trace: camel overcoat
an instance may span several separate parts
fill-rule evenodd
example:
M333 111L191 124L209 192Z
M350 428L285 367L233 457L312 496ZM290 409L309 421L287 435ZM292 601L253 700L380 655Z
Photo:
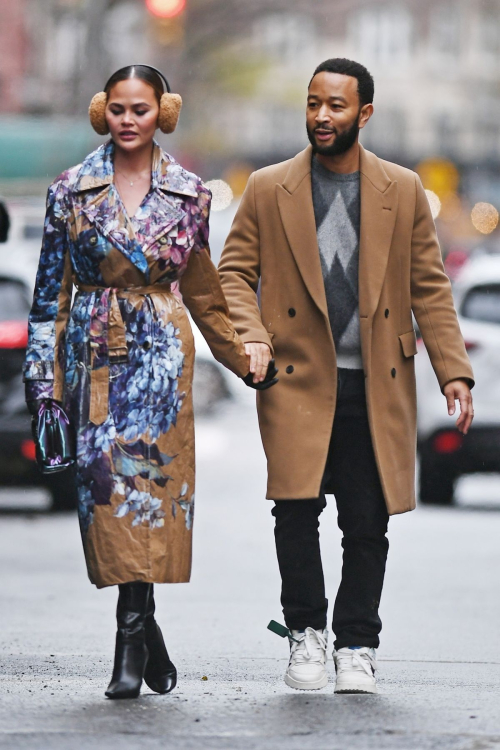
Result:
M114 146L112 140L88 156L83 163L63 173L49 188L44 235L32 309L29 318L29 340L24 371L28 399L53 398L63 401L76 432L78 509L89 579L99 587L134 581L158 583L190 580L195 481L195 467L192 392L194 340L186 310L169 285L178 281L184 302L218 360L241 377L248 373L248 358L230 320L216 269L208 256L208 222L211 194L198 177L187 171L154 144L151 187L134 216L128 217L114 182ZM73 283L78 290L71 305Z
M311 185L312 150L310 146L291 160L253 172L241 201L219 265L219 272L233 323L244 342L265 342L273 348L280 377L278 385L258 394L259 423L268 465L268 499L310 499L319 496L335 414L337 381L336 360L319 257ZM401 513L415 508L416 404L414 360L417 350L412 315L413 311L441 388L454 378L474 379L454 309L450 284L443 267L439 245L426 194L416 173L381 159L360 147L361 221L359 267L359 308L363 364L366 380L367 407L374 450L389 514Z

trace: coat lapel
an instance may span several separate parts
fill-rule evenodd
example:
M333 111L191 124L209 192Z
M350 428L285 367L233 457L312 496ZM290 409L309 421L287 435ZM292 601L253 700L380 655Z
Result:
M144 208L147 215L140 218L147 218L149 223L148 237L144 246L144 252L149 255L152 247L157 245L163 236L168 233L186 217L185 202L184 197L198 198L198 178L193 174L185 170L176 162L162 151L160 147L155 145L152 173L152 196Z
M286 235L300 273L311 297L325 317L329 318L317 240L315 219L312 199L311 176L312 147L308 147L292 159L289 170L283 183L276 186L278 206Z
M182 205L183 201L176 200L176 196L198 198L198 178L193 173L188 172L162 151L155 141L153 154L152 173L152 191L142 210L144 214L140 217L148 222L148 237L142 248L137 241L131 221L128 221L114 184L114 173L113 158L114 144L110 141L88 156L83 163L76 177L74 191L78 193L82 212L103 236L142 272L148 277L149 271L147 256L152 245L157 244L161 237L172 230L187 215Z
M160 190L156 189L145 207L145 214L143 218L148 218L149 226L148 236L143 246L144 251L147 255L150 248L154 245L177 224L185 217L186 213L175 199L170 196L166 195Z
M99 233L103 236L143 273L148 279L149 271L147 260L137 240L131 223L127 220L114 186L109 184L95 195L84 195L82 199L82 211L90 223L94 225Z
M88 156L84 161L77 175L73 189L78 195L81 210L90 224L94 225L99 233L103 236L146 276L149 281L149 267L145 256L135 237L134 230L126 216L114 185L114 171L113 160L114 146L113 142L109 141Z
M361 147L360 158L361 221L359 271L359 306L361 318L371 318L377 309L385 276L390 248L397 214L398 200L397 182L389 180L380 160L373 154L366 151Z

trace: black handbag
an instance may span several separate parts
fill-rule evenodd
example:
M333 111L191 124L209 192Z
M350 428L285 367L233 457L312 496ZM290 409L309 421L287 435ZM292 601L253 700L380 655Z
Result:
M43 474L51 474L65 470L75 462L76 453L74 432L67 415L62 407L51 399L46 399L41 401L37 414L32 417L32 429L36 450L36 456L38 467Z

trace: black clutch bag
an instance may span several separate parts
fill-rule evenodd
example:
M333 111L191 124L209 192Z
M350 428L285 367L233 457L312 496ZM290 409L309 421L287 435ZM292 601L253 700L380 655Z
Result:
M37 414L32 417L32 428L36 451L37 462L41 472L45 474L50 474L62 471L74 464L76 454L74 433L67 415L61 406L49 398L41 402Z

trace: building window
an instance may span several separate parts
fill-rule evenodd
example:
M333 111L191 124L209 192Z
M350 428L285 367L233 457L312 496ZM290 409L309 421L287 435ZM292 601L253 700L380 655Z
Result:
M483 2L480 7L479 20L479 49L482 55L491 62L498 62L500 55L500 3L491 0L488 2Z
M413 43L413 19L408 9L399 7L395 5L385 5L377 8L370 8L352 14L349 23L349 34L357 50L368 62L387 66L396 64L403 65L410 61Z
M253 44L254 48L272 58L276 58L285 62L292 62L297 59L309 55L314 48L315 36L315 26L312 18L301 14L283 12L269 14L257 20L253 27Z
M458 59L461 52L461 19L460 12L461 6L455 2L438 5L432 12L431 17L431 46L434 52L440 57L442 61L448 61L454 64Z

